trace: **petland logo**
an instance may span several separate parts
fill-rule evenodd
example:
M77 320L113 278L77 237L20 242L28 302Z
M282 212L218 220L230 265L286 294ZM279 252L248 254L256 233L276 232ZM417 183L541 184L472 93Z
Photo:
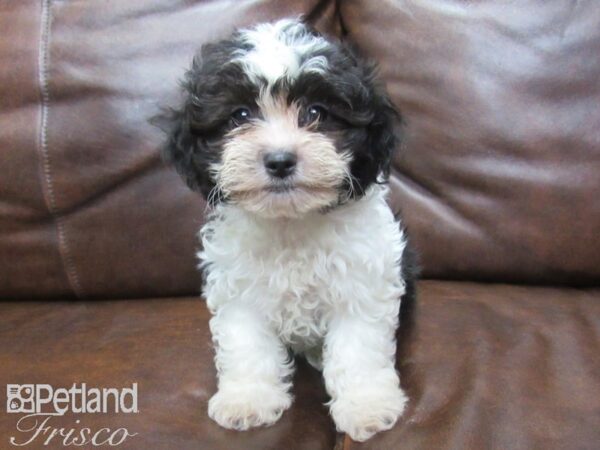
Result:
M138 413L138 387L136 382L129 388L88 388L86 383L80 385L74 384L69 388L55 388L47 384L8 384L6 389L7 397L7 413L26 414L19 418L15 426L20 435L10 437L10 444L14 446L25 446L36 443L46 446L59 443L65 446L118 446L129 438L138 435L124 428L102 428L96 431L88 427L82 426L80 419L75 420L75 426L64 428L52 427L52 417L63 416L68 412L75 414L106 413L129 414Z

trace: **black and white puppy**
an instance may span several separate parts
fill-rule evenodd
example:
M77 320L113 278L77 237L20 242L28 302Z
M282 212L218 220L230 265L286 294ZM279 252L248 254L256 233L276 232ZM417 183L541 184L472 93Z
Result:
M400 302L412 284L406 265L407 243L401 226L386 203L386 181L396 140L394 126L399 116L376 80L373 65L365 63L343 44L325 38L298 20L287 19L237 31L229 39L203 46L184 79L186 102L168 118L168 140L163 151L192 189L202 192L212 209L209 219L200 232L203 248L199 255L205 278L204 293L213 316L209 324L217 353L218 391L209 401L209 416L224 427L242 430L274 423L291 404L292 353L304 355L312 365L323 371L331 413L338 429L361 441L394 425L407 401L394 366Z

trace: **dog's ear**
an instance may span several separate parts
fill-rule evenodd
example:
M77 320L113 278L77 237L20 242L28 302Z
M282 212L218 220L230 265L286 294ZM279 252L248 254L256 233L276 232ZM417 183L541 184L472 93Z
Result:
M190 125L189 106L187 102L179 109L171 109L163 110L162 113L152 118L150 122L166 133L166 139L161 149L161 154L165 162L172 164L192 190L200 192L206 197L215 184L210 180L208 163L203 157L201 138L193 134Z
M385 179L389 176L392 158L395 150L400 141L398 128L400 124L400 116L384 89L376 79L371 77L372 100L374 116L367 129L369 144L373 157L373 161L376 166L377 175L382 175Z
M392 158L400 140L398 135L400 123L400 116L387 94L384 87L378 79L377 68L375 64L361 60L354 52L353 54L358 62L359 73L357 77L360 81L360 92L357 96L359 107L354 111L357 115L359 110L364 118L364 130L365 134L360 146L356 149L351 167L351 171L362 194L370 184L387 180L390 172Z

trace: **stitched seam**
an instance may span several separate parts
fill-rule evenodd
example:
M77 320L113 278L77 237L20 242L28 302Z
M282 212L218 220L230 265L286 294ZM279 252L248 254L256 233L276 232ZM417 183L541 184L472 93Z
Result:
M50 100L48 68L49 64L49 42L51 27L51 0L43 0L41 16L41 33L39 45L38 66L38 78L41 101L40 121L39 148L42 164L44 192L45 201L49 212L55 223L57 232L59 251L64 269L70 286L75 295L79 298L83 298L83 293L74 262L68 247L63 219L57 207L51 171L51 162L48 149L48 134L47 129Z

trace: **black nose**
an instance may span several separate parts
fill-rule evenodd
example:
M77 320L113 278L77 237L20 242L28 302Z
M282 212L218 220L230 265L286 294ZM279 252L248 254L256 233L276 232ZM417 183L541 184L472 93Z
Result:
M268 173L272 176L280 178L285 178L293 173L295 169L297 161L297 157L296 154L288 151L276 151L265 154L263 159L264 165Z

